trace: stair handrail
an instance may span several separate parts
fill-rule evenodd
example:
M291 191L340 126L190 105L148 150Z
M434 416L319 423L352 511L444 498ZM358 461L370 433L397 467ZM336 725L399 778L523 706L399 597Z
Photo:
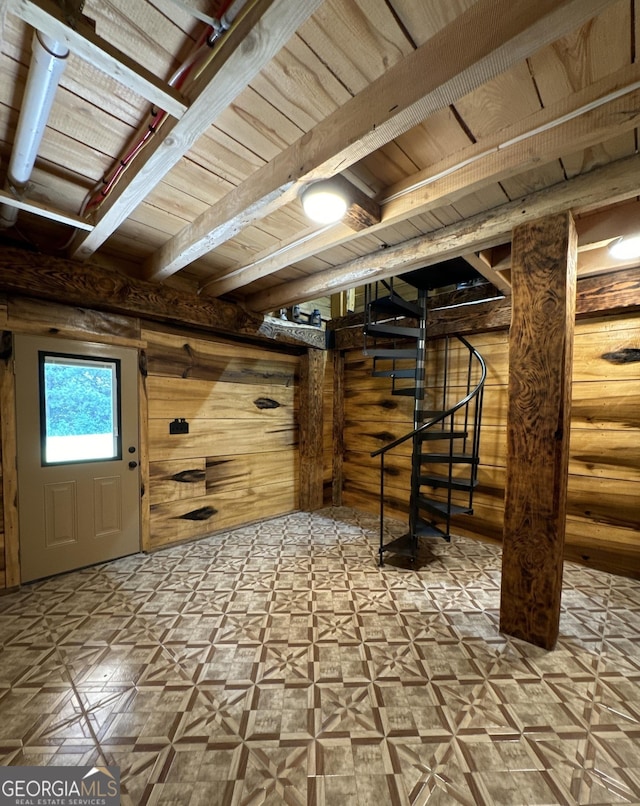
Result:
M461 335L455 334L458 339L469 349L474 358L478 361L481 368L481 376L476 386L467 395L446 411L427 421L417 428L383 446L375 451L370 453L371 457L381 456L401 444L447 418L466 405L478 395L483 387L486 377L486 363L478 351Z

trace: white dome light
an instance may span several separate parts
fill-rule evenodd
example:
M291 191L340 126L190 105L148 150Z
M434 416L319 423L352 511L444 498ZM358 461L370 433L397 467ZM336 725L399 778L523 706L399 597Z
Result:
M630 260L636 258L640 258L640 236L633 236L631 237L621 237L612 242L609 247L609 253L614 259L623 260Z
M340 220L346 212L348 207L348 201L341 189L329 179L313 183L302 192L301 197L302 205L305 213L309 218L317 223L324 224L334 223Z

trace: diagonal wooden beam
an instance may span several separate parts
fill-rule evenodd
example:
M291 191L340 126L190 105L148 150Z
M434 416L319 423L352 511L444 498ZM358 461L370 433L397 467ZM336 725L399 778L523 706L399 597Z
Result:
M612 0L508 0L480 0L415 51L312 129L172 238L147 261L144 272L146 279L163 280L232 237L245 227L293 200L301 187L310 181L335 175L411 128L431 114L444 108L546 45L575 29L610 5Z
M480 253L473 252L467 253L462 256L466 262L504 294L507 296L511 293L511 284L501 273L493 268L485 253L481 251Z
M186 99L178 91L159 79L150 71L97 35L89 22L81 18L76 21L75 28L71 28L66 22L60 6L52 0L10 0L9 11L38 30L65 44L76 55L157 106L175 117L181 117L187 109Z
M620 70L573 94L568 98L534 113L493 135L486 137L387 189L382 204L382 218L380 223L367 229L366 234L373 234L413 216L421 215L455 200L456 196L477 191L495 182L583 148L587 148L636 127L640 119L640 64L634 64ZM358 236L342 224L310 233L299 239L283 244L274 252L260 255L251 264L234 267L224 274L205 284L208 296L220 296L328 249L348 242Z
M615 239L624 236L636 236L640 229L640 200L634 199L623 204L610 206L604 209L587 213L575 220L576 229L578 234L578 277L618 270L626 266L637 265L637 258L626 261L616 260L609 255L606 247ZM492 269L499 274L511 271L511 251L509 243L500 248L501 255L491 260Z
M216 54L189 90L191 103L180 120L167 122L162 129L160 139L153 138L142 154L123 175L117 185L100 207L91 233L77 237L71 249L71 256L84 260L95 252L184 155L198 138L234 100L269 61L278 53L299 27L321 4L324 0L256 0L247 13L238 19L237 26L229 31Z
M252 310L267 311L327 295L372 281L386 278L496 245L510 239L512 229L518 224L563 211L586 209L593 205L625 200L637 196L640 185L640 155L635 155L607 165L465 220L428 235L417 237L395 246L359 257L340 266L297 280L276 286L248 297L246 303Z
M24 198L17 198L5 191L0 191L0 203L34 214L52 221L69 225L79 229L90 230L94 227L90 223L78 216L61 211L44 204Z

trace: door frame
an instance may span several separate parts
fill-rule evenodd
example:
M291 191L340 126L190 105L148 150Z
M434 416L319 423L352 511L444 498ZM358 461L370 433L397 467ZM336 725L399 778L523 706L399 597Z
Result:
M17 427L16 357L15 340L27 336L49 343L46 348L52 349L50 341L58 341L57 351L71 355L77 355L94 348L97 355L123 349L135 351L135 379L132 383L132 394L136 399L137 429L136 437L138 466L137 521L137 552L147 550L149 540L148 465L148 403L140 350L147 345L140 339L100 339L100 334L92 333L77 334L66 332L52 335L50 331L17 329L12 332L5 330L3 346L9 345L0 355L0 436L2 443L3 486L5 535L5 580L0 579L0 590L4 581L6 588L15 588L21 585L22 565L20 558L21 534L19 511L19 481L17 465L18 432ZM123 459L126 452L123 445Z
M21 520L28 530L20 535L21 581L28 582L138 553L141 547L138 393L138 352L130 347L48 335L22 334L16 338L15 351L17 449L24 452L18 464L18 506ZM81 379L84 366L107 366L116 381L117 397L111 401L118 406L112 412L118 447L106 444L106 455L100 448L94 459L84 459L82 449L78 454L45 460L45 415L44 360L51 355L53 368L60 363L79 366ZM92 433L92 422L85 422L82 433Z

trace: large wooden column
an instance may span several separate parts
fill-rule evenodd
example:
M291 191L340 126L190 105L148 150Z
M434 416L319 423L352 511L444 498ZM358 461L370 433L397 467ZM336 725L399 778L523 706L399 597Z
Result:
M0 527L4 532L4 556L0 558L0 588L12 589L20 585L18 501L16 430L15 387L15 377L13 367L13 337L9 331L3 331L0 335L0 454L1 460L0 483L0 493L2 500L0 507L3 517L3 523Z
M505 504L501 606L501 631L548 649L555 645L559 629L569 450L572 354L575 313L577 236L571 214L563 213L520 226L514 230L512 250L512 318L509 346L509 391L507 426L507 474Z
M304 511L312 511L322 508L323 504L323 387L326 352L310 348L306 355L301 357L299 385L299 433L300 481L299 508Z

